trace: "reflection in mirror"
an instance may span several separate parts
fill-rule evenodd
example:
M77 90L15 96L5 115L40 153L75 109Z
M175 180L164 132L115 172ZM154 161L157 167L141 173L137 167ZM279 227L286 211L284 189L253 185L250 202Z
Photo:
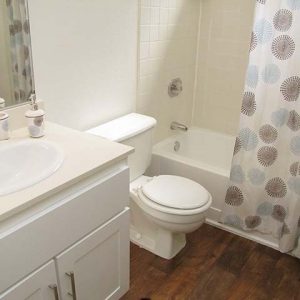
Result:
M27 1L25 0L0 0L0 85L0 109L6 107L22 103L29 100L28 99L34 88L32 61L30 35L30 28L29 23Z

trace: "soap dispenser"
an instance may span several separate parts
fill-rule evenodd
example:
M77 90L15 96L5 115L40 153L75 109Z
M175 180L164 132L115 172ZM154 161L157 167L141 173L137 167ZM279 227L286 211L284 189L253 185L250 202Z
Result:
M44 129L45 125L44 122L44 118L45 112L41 109L39 109L38 105L36 102L36 96L34 92L29 97L31 108L31 109L26 112L25 115L27 119L27 120L29 135L34 138L38 138L44 136Z

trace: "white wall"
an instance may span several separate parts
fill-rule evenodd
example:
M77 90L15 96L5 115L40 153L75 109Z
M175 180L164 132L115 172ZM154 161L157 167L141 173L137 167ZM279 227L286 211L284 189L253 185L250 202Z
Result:
M33 58L37 96L45 101L48 120L54 121L63 125L82 130L135 110L136 99L137 39L138 7L137 0L54 0L48 1L28 0L30 17L33 51Z
M137 111L141 113L153 116L158 122L156 130L155 141L158 141L167 137L170 133L170 122L177 121L189 125L191 121L193 101L197 45L198 24L200 7L200 0L140 0L140 30L138 90ZM182 78L183 84L183 93L177 97L170 98L168 94L168 86L171 80L178 77Z

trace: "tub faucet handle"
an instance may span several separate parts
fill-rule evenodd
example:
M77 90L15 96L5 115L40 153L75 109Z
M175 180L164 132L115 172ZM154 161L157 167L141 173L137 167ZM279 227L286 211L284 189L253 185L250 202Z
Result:
M168 93L170 97L175 97L179 95L183 90L183 83L181 79L179 78L174 78L169 84L168 89Z

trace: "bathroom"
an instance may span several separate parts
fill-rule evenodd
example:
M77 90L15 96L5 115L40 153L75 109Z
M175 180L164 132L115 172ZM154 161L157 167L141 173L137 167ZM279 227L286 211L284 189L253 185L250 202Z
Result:
M96 299L298 299L300 290L300 135L300 53L299 49L300 0L109 0L69 1L1 0L0 61L0 154L0 299L10 300L41 299Z

